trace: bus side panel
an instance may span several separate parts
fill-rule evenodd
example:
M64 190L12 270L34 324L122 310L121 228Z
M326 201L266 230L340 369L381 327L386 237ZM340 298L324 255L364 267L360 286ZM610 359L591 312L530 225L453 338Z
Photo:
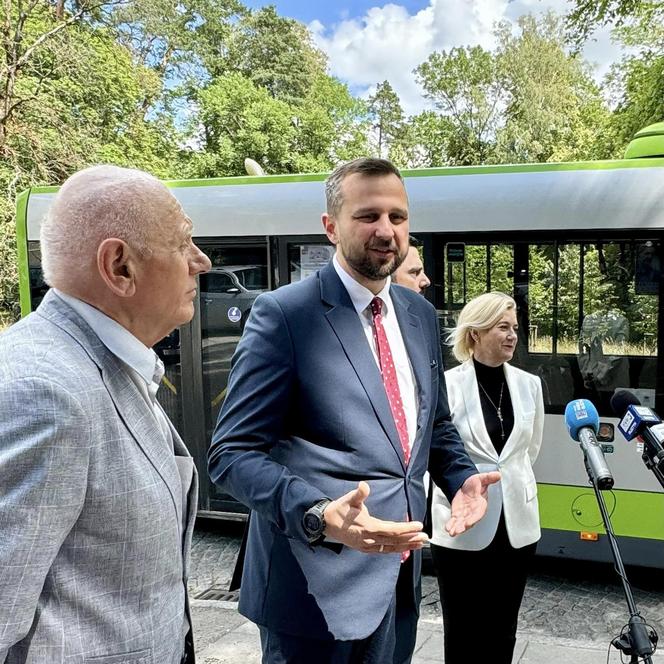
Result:
M31 310L30 281L28 259L27 220L27 211L30 194L30 189L19 194L17 201L16 232L18 263L20 308L21 310L21 316L26 316Z

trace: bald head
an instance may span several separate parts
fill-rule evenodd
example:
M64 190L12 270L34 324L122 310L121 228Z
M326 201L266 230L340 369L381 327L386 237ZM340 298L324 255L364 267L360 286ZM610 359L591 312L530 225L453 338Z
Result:
M84 284L94 276L98 248L103 241L109 238L121 239L142 255L149 256L151 243L157 235L160 221L166 215L180 209L180 205L165 185L149 174L142 171L103 164L85 169L71 176L57 193L41 229L42 266L46 283L69 293L77 285Z

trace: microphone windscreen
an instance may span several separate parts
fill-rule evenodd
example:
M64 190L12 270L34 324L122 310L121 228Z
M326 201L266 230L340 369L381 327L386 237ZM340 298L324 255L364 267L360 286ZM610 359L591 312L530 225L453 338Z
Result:
M616 390L610 400L610 404L612 411L616 417L622 418L630 405L641 405L640 400L632 392L622 389L620 390Z
M568 403L565 410L565 422L571 438L578 442L579 440L579 430L586 427L591 427L596 434L599 428L599 415L594 405L588 399L577 399Z

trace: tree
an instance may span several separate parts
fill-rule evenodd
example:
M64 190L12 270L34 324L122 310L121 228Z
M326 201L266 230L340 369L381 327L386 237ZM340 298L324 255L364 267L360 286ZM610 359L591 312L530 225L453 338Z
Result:
M194 156L198 177L218 177L222 175L236 175L244 172L244 158L249 157L259 162L268 172L279 173L290 171L291 158L290 149L296 131L290 106L286 102L273 98L266 88L256 86L250 79L239 73L232 73L219 77L199 95L200 119L204 128L204 151Z
M578 46L582 45L596 28L611 23L621 25L636 14L648 14L653 20L661 9L661 0L574 0L574 7L567 15L566 22L570 39Z
M314 46L308 29L296 20L279 16L274 6L268 6L259 10L247 13L231 26L227 39L211 45L201 53L203 63L213 78L231 72L240 73L259 87L265 88L275 98L291 103L301 102L306 96L317 76L325 72L326 59L323 53Z
M199 94L200 111L196 119L203 131L203 149L192 156L193 175L199 177L242 174L244 158L250 157L258 161L270 173L281 173L328 170L337 163L366 153L366 128L363 123L364 109L361 103L351 97L346 86L326 75L319 76L301 104L290 104L283 100L274 98L266 88L258 86L251 80L239 73L232 73L218 78Z
M378 158L388 154L391 145L403 137L405 129L405 119L399 98L389 82L385 80L377 85L375 93L368 100L368 107L369 115L372 121L372 128L376 135L377 151Z
M367 137L369 133L366 106L362 100L353 97L345 84L326 74L318 74L302 103L292 106L297 131L292 149L294 156L294 168L296 172L310 172L330 170L339 163L368 154L369 150Z
M433 102L443 117L447 119L454 131L448 135L446 150L448 163L466 165L485 163L492 153L492 146L500 121L500 111L505 99L498 77L496 56L478 46L452 49L448 52L435 52L414 70L418 81L425 91L425 97Z
M115 7L106 20L107 24L117 37L117 41L129 51L136 66L153 70L161 79L160 101L170 113L169 104L185 96L188 89L199 87L209 81L210 75L203 63L214 60L214 54L227 47L234 22L247 14L246 8L237 0L141 0L132 1ZM143 107L148 110L155 100L145 99Z
M570 161L596 158L597 137L603 135L610 116L598 87L593 81L588 68L579 55L566 52L561 21L551 12L538 20L531 15L523 16L518 20L519 33L515 36L512 24L504 22L497 29L498 47L497 54L498 72L502 88L507 92L504 112L504 125L497 131L497 145L493 159L499 162L529 162Z
M411 157L410 166L415 167L428 167L443 166L449 163L448 154L448 147L454 143L455 126L450 119L433 111L424 111L419 114L411 117L408 125L411 147Z
M63 5L57 10L46 3L33 2L11 19L16 32L4 33L4 75L12 79L10 84L3 78L1 106L3 110L0 144L0 187L3 192L0 221L0 309L17 314L17 284L13 216L16 192L33 184L58 184L75 171L91 163L107 161L144 168L162 176L175 175L179 170L179 152L176 133L164 118L146 119L144 101L157 99L161 88L160 79L153 71L134 65L130 53L116 42L114 33L101 24L100 12L118 4L93 5L82 1L72 9ZM87 11L77 14L76 7L83 7Z
M613 37L627 48L629 53L620 62L613 65L607 79L607 85L612 94L615 109L610 121L606 142L606 153L613 157L621 157L629 142L637 131L650 124L664 120L664 3L646 3L631 17L630 21L613 31Z

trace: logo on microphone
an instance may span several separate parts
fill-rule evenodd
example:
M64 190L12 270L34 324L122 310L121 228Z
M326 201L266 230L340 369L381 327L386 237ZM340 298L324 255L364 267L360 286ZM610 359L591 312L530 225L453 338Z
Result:
M572 407L575 418L579 420L588 418L588 414L584 400L580 399L572 402Z

